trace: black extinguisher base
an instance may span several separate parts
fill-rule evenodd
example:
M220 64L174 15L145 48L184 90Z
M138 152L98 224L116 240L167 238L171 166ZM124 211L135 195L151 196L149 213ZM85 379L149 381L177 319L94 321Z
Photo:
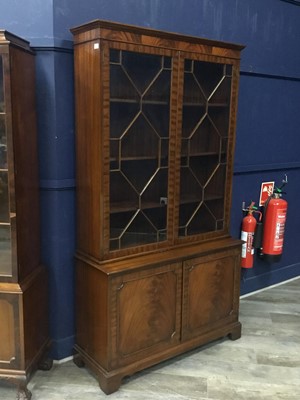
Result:
M263 254L263 257L264 261L265 261L271 264L272 263L279 262L281 259L282 254L274 255L267 254Z
M263 232L263 223L261 222L257 222L257 223L254 236L253 242L253 246L256 250L257 249L261 248L262 244Z

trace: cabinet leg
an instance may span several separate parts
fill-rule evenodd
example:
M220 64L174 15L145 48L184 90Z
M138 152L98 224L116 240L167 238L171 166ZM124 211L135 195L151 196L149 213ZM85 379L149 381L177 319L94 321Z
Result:
M43 371L47 371L51 370L51 369L53 365L53 360L51 358L47 357L44 358L39 361L38 365L38 369Z
M19 400L30 400L32 396L32 394L28 388L27 387L27 379L24 375L24 377L16 377L10 376L12 377L7 377L1 378L8 382L9 384L13 385L17 388L17 392L16 399Z
M30 400L32 396L32 394L27 387L26 382L25 384L21 384L18 386L18 390L16 399L19 400Z
M117 391L120 387L122 382L123 374L109 375L109 372L108 372L104 370L93 367L93 363L91 366L87 361L87 366L91 368L94 372L98 379L100 389L106 394L108 395ZM75 353L73 359L74 364L78 367L82 368L86 366L86 364L83 358L80 353Z
M106 377L102 375L99 375L99 385L101 389L104 393L108 395L113 393L117 391L120 388L123 376L118 375L111 377Z
M240 323L238 323L234 329L228 334L230 335L228 335L231 340L236 340L240 338L241 336L241 327L242 327Z
M82 358L79 354L75 354L73 358L73 361L76 366L80 368L83 368L85 365L85 363Z

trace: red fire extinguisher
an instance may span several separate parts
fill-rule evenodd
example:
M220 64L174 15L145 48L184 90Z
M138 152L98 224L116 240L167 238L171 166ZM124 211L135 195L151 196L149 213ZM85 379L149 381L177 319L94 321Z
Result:
M280 260L283 249L284 235L288 205L287 201L281 198L282 194L281 188L276 188L273 193L266 202L264 215L263 234L262 249L263 257L266 261L271 262L275 262Z
M253 239L257 223L256 218L252 215L254 211L254 202L252 202L248 208L244 211L248 212L247 216L244 217L242 222L241 237L244 242L242 246L241 263L241 267L246 268L252 268L253 266L254 249L253 244Z

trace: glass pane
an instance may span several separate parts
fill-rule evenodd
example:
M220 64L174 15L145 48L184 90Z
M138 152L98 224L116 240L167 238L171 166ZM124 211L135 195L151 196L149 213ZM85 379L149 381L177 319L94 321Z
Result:
M0 171L0 223L8 223L9 221L9 203L8 184L8 172L4 171Z
M1 55L0 58L0 170L3 169L7 169L7 154L6 156L7 146L6 133L4 107L4 91L3 70L3 61Z
M184 88L181 154L181 175L179 221L179 236L188 236L223 229L224 223L224 206L227 152L228 135L232 68L225 65L186 59L184 66Z
M0 170L3 169L7 169L7 142L6 133L5 120L5 116L4 114L0 114Z
M8 225L1 225L0 223L0 275L11 275L11 259L12 255L11 244L11 237L10 226Z
M161 73L162 69L163 57L146 54L137 53L133 52L123 51L121 56L122 60L122 67L125 72L130 78L134 86L141 95L150 87L152 81Z
M0 113L3 112L4 112L4 87L3 70L3 60L1 54L0 56Z
M110 55L110 227L110 250L117 250L140 245L154 243L166 240L167 224L168 190L170 94L172 66L172 58L170 57L112 49Z
M222 64L210 63L208 62L194 61L194 66L192 74L204 93L207 99L213 94L222 80L225 74L225 66Z

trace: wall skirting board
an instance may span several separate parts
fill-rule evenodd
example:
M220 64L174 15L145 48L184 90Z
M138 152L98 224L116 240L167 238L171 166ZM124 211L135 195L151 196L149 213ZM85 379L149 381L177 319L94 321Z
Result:
M259 290L265 290L274 285L282 284L289 280L298 278L300 275L300 263L286 266L276 270L275 271L268 267L268 271L257 276L247 277L248 270L243 270L242 277L241 296L247 295Z
M267 287L250 292L240 296L240 298L241 300L258 293L260 293L272 288L276 287L281 286L289 282L291 282L300 278L300 275L298 275L294 277L280 282L278 283L273 284Z

